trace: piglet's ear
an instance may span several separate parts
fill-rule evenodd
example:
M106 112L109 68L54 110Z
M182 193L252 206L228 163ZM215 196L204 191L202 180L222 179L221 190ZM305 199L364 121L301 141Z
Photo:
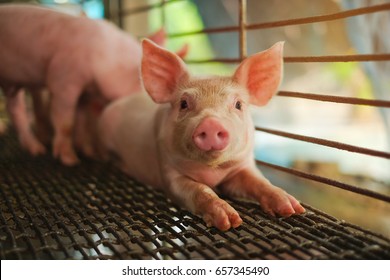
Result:
M149 36L148 35L148 40L149 39L158 45L164 47L166 43L166 33L164 28L160 28L157 32Z
M176 54L181 58L184 59L187 55L189 51L189 46L188 44L184 44L177 52L176 50Z
M243 86L246 87L250 95L250 102L255 105L261 106L266 105L271 98L276 93L282 79L283 63L283 48L284 42L278 42L270 48L262 52L253 55L247 58L240 64L233 77L234 80Z
M179 83L188 77L188 72L186 66L182 60L175 54L158 46L149 40L145 38L142 42L143 54L141 68L141 74L145 90L146 90L153 100L157 103L164 103L172 101L174 92Z

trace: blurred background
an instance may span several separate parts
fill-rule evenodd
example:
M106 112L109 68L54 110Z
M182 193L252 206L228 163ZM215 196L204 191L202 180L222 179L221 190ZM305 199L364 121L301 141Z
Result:
M205 29L239 25L239 0L112 0L73 0L9 1L0 0L0 3L15 2L27 2L43 4L68 13L96 18L107 18L128 32L139 38L149 35L164 26L169 35L168 49L176 50L186 43L190 43L190 52L186 59L193 62L219 58L235 59L240 58L238 31L206 34L197 31ZM390 109L331 103L277 96L264 108L253 108L255 123L262 127L330 140L381 151L390 152ZM247 51L248 55L264 50L278 41L285 41L285 57L390 53L390 10L346 19L247 31ZM330 148L256 131L256 158L274 164L295 169L371 190L390 195L390 160ZM346 63L286 63L281 90L369 99L390 100L390 62L350 62ZM344 220L390 236L390 208L389 204L264 167L260 168L275 185L283 187L302 201ZM380 0L325 0L321 1L299 0L288 1L278 0L247 0L247 23L251 24L337 13L345 10L385 3ZM190 63L190 69L195 74L230 75L238 64L211 62L207 63ZM187 32L197 32L193 35L179 35Z

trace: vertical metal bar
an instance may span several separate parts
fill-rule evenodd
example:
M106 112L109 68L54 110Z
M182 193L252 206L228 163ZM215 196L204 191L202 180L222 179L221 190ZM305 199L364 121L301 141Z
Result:
M162 27L166 28L166 23L165 8L166 5L165 5L167 2L167 0L161 0L161 21Z
M122 0L118 0L117 12L118 20L118 25L122 30L124 26L123 23L123 17L122 13L123 9L123 4Z
M247 0L239 0L239 52L240 60L244 60L247 56L247 30L246 26L247 22Z
M104 0L103 4L104 6L104 18L107 19L111 20L112 18L110 11L110 1L108 0Z

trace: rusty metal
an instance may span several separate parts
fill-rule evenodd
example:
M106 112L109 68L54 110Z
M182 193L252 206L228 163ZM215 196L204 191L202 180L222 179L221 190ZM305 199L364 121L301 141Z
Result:
M335 187L355 193L386 202L390 204L390 196L370 190L365 188L361 188L353 185L342 182L329 178L305 172L291 168L278 165L267 162L260 160L256 160L257 164L269 167L276 170L310 180L322 183L328 186Z
M239 0L239 55L241 61L247 57L247 5L247 1L245 0Z
M370 149L353 145L343 143L309 136L290 133L283 131L266 128L259 127L254 128L258 131L293 139L311 143L343 150L356 153L373 156L382 158L386 159L390 159L390 153L382 151Z
M390 108L390 100L367 99L352 97L339 96L319 94L315 93L307 93L287 91L279 91L277 95L284 97L290 97L297 98L306 99L318 101L337 103L356 105L360 105L378 107Z

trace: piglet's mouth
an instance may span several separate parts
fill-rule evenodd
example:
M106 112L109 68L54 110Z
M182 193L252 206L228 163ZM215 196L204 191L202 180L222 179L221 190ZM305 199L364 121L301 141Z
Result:
M216 158L221 157L223 154L225 149L223 150L209 149L211 150L205 151L199 151L204 154L205 157Z
M227 168L234 164L234 161L229 158L226 153L224 153L220 151L211 151L206 153L205 154L204 152L203 157L201 157L199 161L207 165L212 168Z
M218 150L212 149L208 151L204 151L197 149L197 157L199 161L204 163L214 165L217 163L219 164L223 162L226 154L224 150Z
M201 150L191 143L191 144L186 145L185 153L183 154L184 158L193 162L197 162L203 164L212 168L224 168L231 165L231 159L229 155L228 148L221 150L213 150L205 151Z
M215 143L208 145L204 145L201 147L200 147L195 143L193 141L192 148L190 148L198 154L204 157L215 158L221 157L227 151L229 147L229 145L227 144L220 145L219 143Z
M205 149L201 149L193 142L189 142L185 147L184 152L185 150L184 156L188 159L199 162L209 165L209 163L213 165L216 165L213 163L217 162L220 163L224 161L228 152L229 146L229 145L223 148L225 149L216 149L212 147L206 150Z

